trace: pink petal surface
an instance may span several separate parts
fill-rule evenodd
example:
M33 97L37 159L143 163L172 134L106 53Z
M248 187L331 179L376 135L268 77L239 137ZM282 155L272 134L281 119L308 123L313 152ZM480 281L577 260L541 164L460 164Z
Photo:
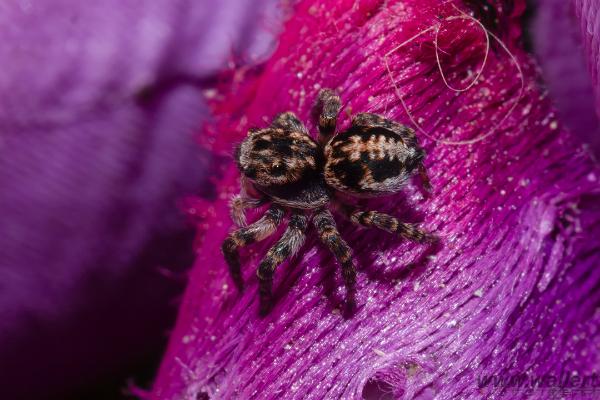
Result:
M254 75L241 70L235 85L222 91L214 110L222 116L205 143L215 151L229 151L251 126L265 126L276 113L292 109L306 122L319 87L336 87L348 112L371 111L409 124L413 123L400 99L423 130L419 135L428 153L426 161L434 188L432 196L425 196L414 181L402 195L367 202L369 208L391 212L439 234L442 244L428 247L404 242L385 233L358 229L338 218L341 233L354 249L359 270L357 296L358 310L349 317L342 313L344 293L338 266L309 228L307 241L300 254L278 268L275 280L277 304L267 318L258 317L255 269L272 240L253 246L242 254L247 288L243 294L236 293L218 248L231 227L226 200L239 189L239 175L232 163L221 175L219 200L205 208L189 209L206 217L199 227L205 232L176 325L151 396L158 399L295 399L368 398L387 392L388 398L448 399L465 398L548 398L548 392L541 389L528 393L477 381L489 376L577 374L582 377L599 372L597 325L599 321L600 246L600 173L580 144L562 126L548 99L537 86L535 65L518 46L518 16L524 4L518 1L513 9L496 1L504 39L521 68L523 80L513 60L498 43L492 46L479 84L459 94L446 88L437 69L432 31L397 49L418 33L459 12L450 3L436 0L373 1L341 1L332 6L316 0L299 2L281 37L278 49L263 69ZM445 22L440 29L441 61L449 81L455 86L465 85L481 67L485 38L478 24L461 19ZM440 141L475 141L468 145L447 145ZM347 127L348 117L344 115L339 125ZM383 59L388 52L389 72Z

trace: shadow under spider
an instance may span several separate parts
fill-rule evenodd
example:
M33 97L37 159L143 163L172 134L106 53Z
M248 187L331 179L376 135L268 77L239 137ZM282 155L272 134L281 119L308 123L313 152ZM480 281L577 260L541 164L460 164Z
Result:
M442 241L426 244L414 244L407 250L418 254L413 261L403 265L383 266L376 265L381 253L400 246L409 240L382 230L361 228L355 225L338 213L334 214L340 232L354 252L354 258L358 276L366 274L368 280L387 283L391 289L398 281L417 276L426 271L431 257L439 252L443 246ZM303 255L310 249L318 248L321 255L319 281L315 284L322 286L322 293L327 299L326 312L340 311L343 318L348 319L354 316L365 305L361 301L361 289L356 288L356 304L347 303L346 291L340 291L339 288L344 286L341 276L341 269L333 256L325 253L322 245L316 238L315 228L311 226L307 232L307 240L300 252L284 262L277 268L279 279L275 279L273 290L274 307L285 301L292 288L299 283L307 268ZM402 222L421 223L424 219L424 214L416 211L403 193L392 197L393 207L390 207L390 197L365 200L360 200L356 203L360 209L385 212L398 217ZM281 226L277 233L265 241L265 246L270 247L283 232ZM250 255L245 248L240 255L247 261ZM259 285L255 276L249 277L248 283ZM365 243L364 235L368 235L368 246L360 246ZM393 210L402 210L401 214Z
M375 267L375 263L378 257L378 251L385 251L385 245L379 245L372 251L362 253L358 258L360 263L364 267L360 271L366 274L370 280L375 280L390 283L390 287L395 286L396 281L406 279L411 275L416 276L426 271L430 259L442 249L443 245L439 241L423 246L423 250L414 249L415 252L420 252L417 258L413 261L406 264L391 269L389 266ZM406 240L398 239L399 243Z
M338 221L338 226L348 244L354 251L354 257L358 274L366 274L369 281L388 283L390 288L396 285L398 280L405 280L411 276L416 277L426 271L433 256L443 248L442 240L426 244L414 244L408 251L418 254L413 261L404 265L384 266L377 266L376 262L381 253L393 248L397 248L401 243L410 241L401 237L382 230L361 228L340 217ZM342 316L347 319L355 315L364 304L359 301L361 289L357 289L357 301L354 305L346 303L346 299L336 290L343 285L339 276L339 269L333 257L327 257L324 261L323 281L324 293L328 300L330 310L338 309L342 310ZM406 196L402 195L393 196L394 204L394 209L402 209L402 213L393 212L389 206L389 199L373 199L369 201L359 201L359 209L372 210L390 213L405 222L421 223L425 216L409 205ZM369 237L368 246L362 248L360 243L365 243L363 237L366 233Z

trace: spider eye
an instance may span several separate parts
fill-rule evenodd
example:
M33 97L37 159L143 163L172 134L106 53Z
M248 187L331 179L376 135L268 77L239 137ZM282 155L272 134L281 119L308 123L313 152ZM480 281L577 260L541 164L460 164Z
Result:
M258 139L254 144L254 150L257 151L264 150L269 148L271 144L269 141L262 139Z
M271 173L275 176L279 176L284 174L285 170L285 168L283 164L274 164L271 169Z

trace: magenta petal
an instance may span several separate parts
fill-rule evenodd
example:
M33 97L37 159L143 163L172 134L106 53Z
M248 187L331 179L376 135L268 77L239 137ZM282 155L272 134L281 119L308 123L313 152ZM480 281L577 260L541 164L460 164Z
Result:
M458 94L444 86L436 65L432 34L424 34L403 47L395 48L445 18L459 13L443 0L361 1L320 2L301 1L281 36L279 48L257 79L249 76L241 86L233 86L216 109L222 113L213 145L220 149L233 146L250 126L263 126L278 112L293 109L304 120L310 120L310 110L319 87L336 87L348 112L371 111L411 124L399 95L425 132L418 133L428 152L426 161L434 189L432 197L424 196L417 185L410 185L403 195L368 202L368 206L419 223L443 237L440 246L425 246L404 242L386 233L360 230L338 219L340 230L354 250L359 269L356 313L346 318L341 311L344 292L337 265L310 228L302 253L277 269L275 281L277 305L265 319L258 316L255 268L271 242L255 245L243 253L246 292L237 294L218 248L231 227L226 199L239 189L238 174L232 164L220 182L221 193L203 227L206 231L169 347L153 389L153 398L162 399L357 399L389 392L391 398L448 399L471 398L550 398L542 389L529 394L494 385L485 378L523 374L533 378L564 373L585 376L598 372L600 257L600 173L579 143L565 130L538 85L535 65L514 41L521 1L512 16L499 12L500 27L523 72L523 89L516 66L500 45L493 45L480 84ZM441 60L450 83L461 87L481 65L484 37L478 26L463 19L445 23L440 30ZM468 145L443 145L442 140L475 142ZM504 119L518 99L518 106ZM348 126L346 115L339 125Z

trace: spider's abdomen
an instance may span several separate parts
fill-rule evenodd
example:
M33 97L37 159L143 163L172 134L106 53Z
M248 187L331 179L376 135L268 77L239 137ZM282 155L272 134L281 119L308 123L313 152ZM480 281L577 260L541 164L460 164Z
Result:
M411 173L419 164L424 156L424 152L416 145L407 145L401 136L391 130L381 127L353 127L348 130L334 137L325 147L325 158L324 175L327 184L340 191L350 193L355 195L374 196L389 194L399 191Z

